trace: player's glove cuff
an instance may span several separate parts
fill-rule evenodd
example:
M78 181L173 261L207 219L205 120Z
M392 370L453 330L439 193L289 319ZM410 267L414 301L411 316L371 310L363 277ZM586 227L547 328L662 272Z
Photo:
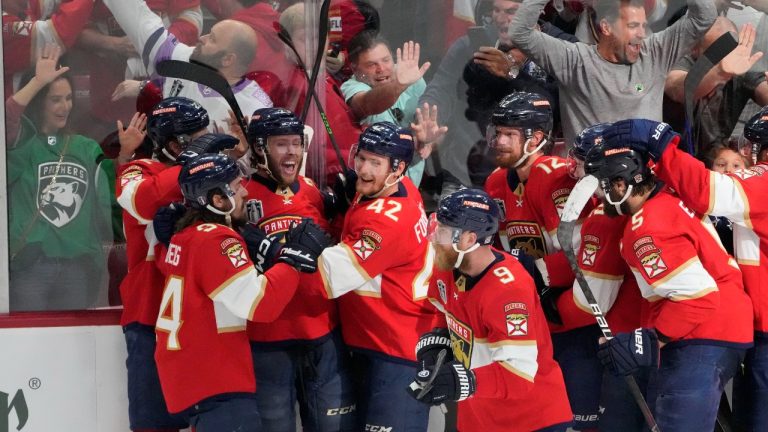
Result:
M600 345L598 352L598 357L606 368L616 376L627 376L642 368L655 367L659 365L659 345L656 333L651 329L638 328L631 333L619 333L612 339Z

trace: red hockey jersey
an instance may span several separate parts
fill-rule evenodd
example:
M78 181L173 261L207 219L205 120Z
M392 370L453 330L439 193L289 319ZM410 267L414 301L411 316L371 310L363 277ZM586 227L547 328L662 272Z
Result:
M153 230L152 219L159 208L172 202L183 200L178 181L179 167L168 167L159 161L147 159L140 159L124 165L121 170L116 185L117 200L123 209L123 227L126 238L128 272L120 286L120 294L123 305L121 325L137 322L146 325L154 326L159 308L164 279L156 266L155 260L158 243Z
M708 217L702 217L684 206L679 198L665 192L660 192L645 202L642 208L630 217L624 228L621 253L634 274L642 294L650 303L650 325L674 340L705 340L747 345L753 341L752 310L750 299L744 291L740 272L736 263L725 251Z
M647 316L647 303L640 294L636 280L620 254L621 237L627 220L627 216L610 217L606 216L602 204L593 210L583 224L581 230L582 240L577 255L578 264L613 333L629 332L646 324ZM575 280L571 296L566 299L576 306L576 312L568 318L575 323L581 321L582 325L590 325L595 323L589 303ZM564 310L573 310L562 301L558 304L561 315L564 315Z
M434 260L434 252L427 239L427 220L419 192L408 178L403 178L396 193L390 196L371 199L356 200L346 214L341 241L338 245L324 250L317 264L328 298L338 298L344 340L349 346L374 351L398 358L415 361L414 349L420 335L437 326L441 319L426 298Z
M566 258L562 254L556 234L561 212L576 181L568 175L564 159L553 156L544 156L538 158L532 167L527 181L519 182L515 173L507 169L497 169L488 178L485 188L501 207L503 215L499 233L505 250L520 249L527 254L541 260L536 263L549 286L564 287L571 285L574 277ZM586 215L591 209L591 205L584 210ZM578 238L578 230L573 234Z
M295 183L287 187L280 187L273 180L254 175L247 186L249 198L246 205L250 221L255 223L272 238L283 241L283 236L289 229L292 223L300 221L302 217L308 217L324 229L328 230L328 224L323 215L323 205L321 193L310 179L300 176ZM290 301L279 318L271 323L248 323L248 333L251 340L262 342L317 339L328 334L338 323L338 314L335 302L322 295L322 284L312 289L312 284L319 284L319 278L302 274L299 286L300 294Z
M472 278L457 272L435 270L429 289L429 300L445 314L455 358L475 373L477 390L474 396L458 404L458 429L464 431L500 432L531 431L573 420L561 370L553 358L552 344L547 325L533 281L524 268L511 256L496 252L496 261L478 276Z
M742 171L729 175L720 174L707 170L701 162L689 156L674 145L670 145L656 166L657 175L676 191L687 205L697 212L727 217L733 222L734 254L742 272L745 289L753 301L755 322L754 326L757 331L768 332L768 220L768 202L765 198L765 193L768 188L768 165L758 165L749 170Z
M65 52L75 44L82 30L88 22L94 4L92 0L33 0L28 3L28 15L25 20L3 11L2 15L3 21L2 35L4 56L3 61L4 84L6 98L11 96L14 92L14 81L18 81L19 75L33 65L35 60L46 43L56 44Z
M166 278L160 310L156 324L157 343L155 357L163 393L170 412L177 413L203 399L222 393L255 391L255 380L250 347L246 331L246 320L268 322L276 318L296 291L299 276L295 268L279 262L264 275L258 275L247 253L247 249L239 234L227 226L208 223L200 223L186 228L174 235L167 250L162 247L164 253L160 267Z

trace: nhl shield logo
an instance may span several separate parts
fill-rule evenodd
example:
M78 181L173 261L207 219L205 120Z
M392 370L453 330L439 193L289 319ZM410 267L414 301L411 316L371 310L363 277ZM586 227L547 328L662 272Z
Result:
M78 216L88 191L88 173L84 166L77 163L64 161L43 163L38 166L37 207L41 216L55 226L59 228L65 226Z
M439 279L437 282L437 286L439 295L441 299L444 304L447 303L447 292L446 285L444 281Z
M248 221L255 224L259 222L264 216L263 204L261 200L250 199L245 203Z

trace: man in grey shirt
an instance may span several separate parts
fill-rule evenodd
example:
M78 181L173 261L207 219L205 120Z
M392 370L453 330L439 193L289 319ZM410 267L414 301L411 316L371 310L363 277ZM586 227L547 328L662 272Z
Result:
M688 14L670 27L646 38L646 16L642 0L596 0L594 22L599 42L595 45L565 42L534 30L538 17L549 0L525 0L518 10L509 29L512 42L559 81L561 116L566 143L570 143L581 130L593 124L631 118L643 118L662 121L662 101L666 76L678 59L689 53L696 42L709 28L716 18L716 9L712 0L688 0Z

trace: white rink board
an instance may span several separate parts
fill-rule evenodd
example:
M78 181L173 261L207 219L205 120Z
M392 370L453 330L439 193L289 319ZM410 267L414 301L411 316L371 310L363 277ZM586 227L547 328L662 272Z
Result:
M7 393L8 404L21 389L28 409L28 419L21 432L77 431L82 432L125 432L129 430L126 373L125 365L126 351L121 326L98 326L0 329L0 392ZM9 431L16 431L18 425L17 412L11 411L8 415ZM0 414L6 415L6 405L0 408ZM6 419L0 419L1 429Z

